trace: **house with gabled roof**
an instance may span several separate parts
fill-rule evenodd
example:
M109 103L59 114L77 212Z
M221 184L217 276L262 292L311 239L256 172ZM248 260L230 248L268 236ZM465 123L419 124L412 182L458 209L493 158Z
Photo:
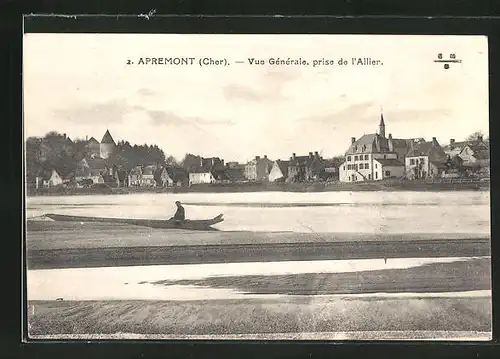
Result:
M214 173L211 169L200 168L198 169L192 170L189 174L189 185L204 184L215 183L216 179Z
M270 172L274 162L267 158L267 155L264 155L264 157L257 156L245 165L245 176L248 180L253 181L263 181L267 180Z
M247 180L245 176L245 165L241 165L233 162L234 163L229 163L226 165L225 172L229 181L234 182L244 182Z
M142 168L141 166L137 166L133 168L132 168L128 175L128 178L129 186L138 187L141 185L142 172Z
M407 154L405 160L405 177L409 179L425 179L441 177L443 171L447 168L446 164L448 161L448 156L440 145L434 136L431 141L425 142L413 143Z
M87 150L88 150L90 157L96 157L100 156L100 143L93 137L91 137L86 143Z
M405 157L408 150L413 143L417 143L423 141L423 139L394 139L390 133L386 138L386 129L383 113L381 115L378 132L364 135L358 139L352 136L350 145L345 154L345 160L339 167L339 180L342 182L353 182L377 180L382 180L386 178L399 178L404 176L405 172Z
M171 176L171 175L165 166L161 166L156 169L154 176L157 186L164 187L170 187L174 186L174 180Z
M44 188L48 188L57 186L63 184L63 179L55 169L54 169L47 171L43 171L39 177L36 177L36 181L35 186L37 189L42 187Z
M290 161L283 161L279 159L274 162L270 172L269 175L269 180L270 182L281 181L285 181L288 177L288 171L290 163Z
M140 181L140 186L145 187L154 187L156 186L156 182L154 176L155 172L157 169L155 165L149 165L144 167L143 168L142 173Z
M321 157L317 151L311 152L306 156L297 156L294 152L288 162L288 175L287 182L296 182L309 181L317 179L324 170L325 166L325 160Z
M451 138L449 145L445 146L444 149L445 153L451 158L458 156L463 160L463 166L478 169L490 166L489 165L490 155L489 146L483 139L483 135L479 135L476 139L458 142Z

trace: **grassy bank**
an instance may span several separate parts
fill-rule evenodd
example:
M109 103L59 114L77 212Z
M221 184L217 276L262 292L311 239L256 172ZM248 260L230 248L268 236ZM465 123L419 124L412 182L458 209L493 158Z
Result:
M223 300L180 302L156 301L86 301L68 302L62 301L28 302L29 335L80 334L112 334L116 333L192 335L222 335L226 334L277 333L369 331L474 331L489 332L491 328L491 298L433 298L355 299L337 299L305 297L299 298L268 300Z

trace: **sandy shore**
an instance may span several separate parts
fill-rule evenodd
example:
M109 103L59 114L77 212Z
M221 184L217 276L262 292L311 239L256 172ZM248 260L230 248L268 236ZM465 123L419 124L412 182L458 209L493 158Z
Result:
M248 262L382 258L452 257L489 256L491 251L489 235L481 234L396 234L378 235L347 233L303 233L281 232L204 232L173 230L160 230L128 225L67 223L38 221L29 221L27 228L27 244L28 268L35 269L116 266L205 263Z
M276 300L219 300L184 302L154 301L101 301L69 302L65 301L29 302L29 311L30 335L83 334L114 334L122 332L139 334L180 336L191 335L228 335L268 333L272 337L275 333L377 331L446 331L491 332L491 298L442 298L420 299L405 298L383 299L357 299L349 300L321 298L305 296L300 298L292 298Z
M28 307L30 336L51 339L61 334L86 339L98 338L191 339L213 337L232 339L416 339L421 338L487 340L491 337L490 237L483 234L410 234L376 235L348 233L232 232L195 232L172 230L154 230L135 226L47 222L29 223L27 229L28 278L47 274L51 278L37 282L45 289L54 284L56 293L66 286L44 269L63 269L63 282L85 291L98 287L92 275L107 276L99 271L108 270L116 285L144 291L150 286L160 290L174 286L189 286L219 290L231 290L262 296L254 298L178 300L154 300L94 300L92 296L84 300L31 300ZM250 265L257 262L278 263L283 266L285 261L323 261L373 259L381 270L353 268L336 273L320 272L288 274L227 274L209 278L173 280L163 277L162 266L180 265L177 273L185 273L190 265L226 263ZM148 281L146 272L138 272L136 282L124 283L123 275L145 265L159 278ZM435 262L408 268L396 268L393 261L432 258ZM73 276L71 270L82 274Z

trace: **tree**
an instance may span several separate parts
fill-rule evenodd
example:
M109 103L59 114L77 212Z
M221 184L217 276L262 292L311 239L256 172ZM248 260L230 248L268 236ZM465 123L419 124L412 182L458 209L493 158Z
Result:
M483 141L486 137L482 131L475 131L475 132L466 137L466 141L474 141L478 139L479 137L483 137Z

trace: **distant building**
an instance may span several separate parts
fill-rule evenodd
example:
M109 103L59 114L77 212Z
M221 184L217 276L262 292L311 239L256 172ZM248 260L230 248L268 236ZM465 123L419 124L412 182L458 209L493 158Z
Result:
M140 180L140 186L145 187L154 187L156 186L156 182L154 176L155 170L156 172L156 167L152 165L148 165L143 168L142 173Z
M483 136L479 135L475 140L457 142L453 139L450 139L450 144L444 147L444 151L450 158L454 158L456 156L460 157L463 161L463 166L473 168L479 168L488 167L490 158L489 145L483 140Z
M37 189L42 187L45 188L56 187L54 186L62 185L63 181L61 177L58 172L54 169L50 170L52 171L47 171L43 173L41 177L36 177L36 181L35 185Z
M309 156L297 156L294 152L288 163L288 176L287 181L292 182L312 181L313 180L319 179L319 178L325 167L325 163L324 159L320 156L318 152L309 152Z
M116 144L109 131L107 129L101 141L100 146L100 157L104 159L108 158L110 156L115 152L116 148Z
M278 159L274 162L270 172L269 175L269 181L273 182L278 181L285 181L288 177L288 173L289 161L283 161Z
M135 187L139 187L141 185L142 171L142 167L140 166L136 166L129 172L128 177L129 186Z
M405 157L412 144L423 141L423 139L394 139L390 133L387 139L385 135L386 131L383 113L380 120L378 133L366 134L357 140L352 136L351 143L345 154L345 160L339 167L339 180L342 182L352 182L376 180L380 180L391 177L402 177L405 173Z
M422 142L414 144L407 154L405 161L405 167L406 177L409 179L425 179L441 177L443 171L447 168L446 164L448 160L448 157L440 145L434 136L431 142Z
M100 143L93 137L92 137L87 141L86 146L89 153L90 157L96 157L100 156L101 151L100 148Z
M227 177L229 181L234 182L242 182L246 181L245 172L245 165L241 165L234 162L230 162L232 163L227 163L226 166L225 172Z
M257 156L252 160L248 162L245 166L245 176L248 180L253 181L263 181L267 180L270 172L273 165L273 161L269 160L265 154L264 157Z
M212 171L210 170L203 169L199 169L189 173L189 185L204 184L214 183L217 181L216 180Z

